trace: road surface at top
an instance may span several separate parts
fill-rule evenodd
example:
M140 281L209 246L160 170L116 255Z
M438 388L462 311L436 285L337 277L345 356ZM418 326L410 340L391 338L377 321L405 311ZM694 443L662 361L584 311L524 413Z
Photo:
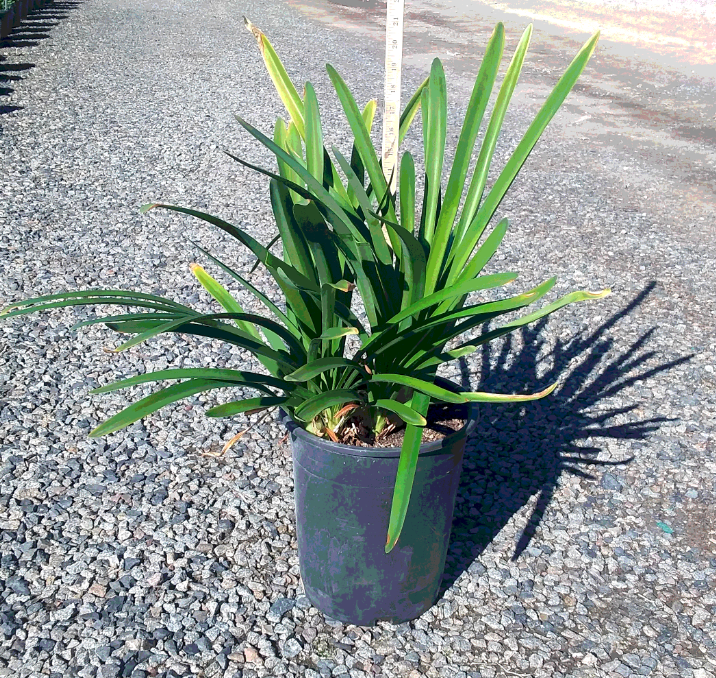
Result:
M646 3L640 0L629 3L603 0L588 5L567 0L480 2L476 0L410 0L406 3L404 57L405 69L416 68L424 78L434 57L441 57L446 68L449 90L464 75L463 90L458 96L466 102L490 34L497 20L504 22L506 30L505 67L523 29L532 21L534 30L521 79L514 96L514 106L524 103L535 113L578 49L596 28L603 32L595 53L553 125L559 127L557 133L595 151L595 157L603 160L588 169L601 175L604 193L630 208L667 221L678 237L715 242L716 200L716 72L712 64L716 61L716 11L704 3L668 2ZM290 4L308 16L374 45L377 60L383 48L385 3L370 2L355 8L355 0L288 0ZM375 91L379 93L382 83L376 83Z

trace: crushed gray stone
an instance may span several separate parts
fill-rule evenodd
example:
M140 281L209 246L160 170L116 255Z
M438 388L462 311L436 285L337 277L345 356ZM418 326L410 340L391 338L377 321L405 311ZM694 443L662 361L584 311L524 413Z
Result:
M165 336L121 354L105 353L118 339L98 326L72 333L68 327L93 315L88 309L57 311L0 324L0 678L228 676L232 678L347 676L486 678L520 675L537 678L716 677L716 465L714 461L716 312L710 292L714 287L713 197L676 193L645 156L617 143L599 149L565 129L589 111L619 123L601 94L620 67L598 52L604 79L588 73L540 142L498 213L510 217L511 227L489 270L520 270L520 290L559 274L551 299L574 289L613 288L604 302L577 305L443 372L472 389L525 393L561 380L551 398L522 406L485 405L466 452L440 600L412 623L362 628L328 619L310 604L301 587L295 528L291 453L278 420L261 422L223 457L213 456L246 422L207 419L202 412L229 395L198 395L103 439L89 439L86 433L125 404L124 391L91 397L87 391L123 377L169 367L218 366L258 369L257 361L211 342ZM243 12L266 32L298 81L311 80L316 86L329 143L349 151L347 126L322 65L330 60L363 102L382 92L382 42L324 25L294 3L254 0L245 3L91 0L60 0L29 16L10 42L0 43L0 109L0 301L5 302L67 289L107 287L151 291L207 311L213 308L188 269L198 256L187 236L246 274L254 263L249 253L204 223L166 211L139 215L139 205L159 200L220 214L266 244L275 234L264 178L241 168L221 152L225 148L262 166L273 167L269 154L239 129L234 112L268 132L282 110L253 41L240 22ZM495 167L503 163L577 46L563 43L559 64L530 56L498 146ZM426 0L415 0L410 25L441 41L411 47L423 54L469 42L481 51L494 22L482 18L475 33L430 12ZM451 101L448 142L453 149L474 77L446 58ZM697 100L713 98L713 86L683 77L678 91ZM413 91L428 67L415 61L404 66L405 91ZM278 301L280 294L260 267L250 279ZM233 289L248 312L264 312L245 292ZM405 144L422 162L418 129ZM152 389L138 386L131 394L138 398Z

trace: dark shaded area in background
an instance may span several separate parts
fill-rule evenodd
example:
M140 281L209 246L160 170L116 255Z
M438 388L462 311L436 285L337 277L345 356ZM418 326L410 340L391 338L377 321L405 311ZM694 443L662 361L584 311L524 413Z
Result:
M23 74L36 66L32 63L7 63L7 57L1 52L5 48L19 48L36 46L42 40L50 37L49 31L61 21L69 16L69 12L79 6L80 0L63 0L48 4L41 8L31 11L18 27L13 29L8 37L0 41L0 96L10 96L14 90L14 83L23 80ZM22 109L22 106L0 103L0 115Z
M646 380L691 359L690 355L647 369L643 367L657 354L648 347L655 329L648 330L621 355L606 358L615 343L611 329L646 299L657 284L652 281L634 300L592 332L584 332L566 342L559 341L548 357L553 366L538 378L544 358L538 358L545 344L541 335L547 324L546 319L522 330L523 349L511 360L513 341L507 339L498 356L493 356L488 345L483 354L479 390L522 393L537 391L559 379L561 387L544 400L518 405L483 405L475 434L466 451L440 598L475 560L516 513L538 494L536 505L516 545L512 560L517 560L530 543L564 472L595 480L599 479L587 470L629 463L634 457L616 461L598 461L601 448L594 439L645 440L666 418L638 420L623 424L614 423L617 415L627 415L638 408L638 403L605 409L599 405L639 380ZM463 358L461 365L463 387L470 388L467 365ZM579 365L567 371L575 360Z

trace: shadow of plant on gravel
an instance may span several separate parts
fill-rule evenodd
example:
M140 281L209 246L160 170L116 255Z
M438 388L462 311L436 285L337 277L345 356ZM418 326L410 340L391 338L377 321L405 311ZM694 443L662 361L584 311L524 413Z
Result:
M585 332L565 342L558 340L555 349L546 357L553 362L547 373L538 378L538 368L546 359L539 357L544 344L540 336L547 324L546 320L522 330L523 349L515 356L508 339L495 361L488 345L482 357L480 391L523 392L560 379L562 385L549 398L526 405L486 405L481 407L480 419L473 438L468 441L455 511L445 571L439 594L439 599L483 551L516 512L522 509L534 495L539 495L534 510L516 545L512 560L516 560L528 546L564 472L595 480L595 476L581 467L603 467L629 463L633 457L617 461L601 461L596 458L601 450L595 439L622 439L643 440L668 419L662 417L619 424L618 420L636 409L638 404L607 408L598 406L639 380L645 380L689 360L693 356L687 356L647 369L642 368L656 353L646 348L656 328L649 329L621 355L607 357L615 342L609 331L644 301L656 286L652 281L633 301L591 333ZM463 386L470 386L465 360L461 362ZM568 370L576 360L579 365Z
M36 46L42 40L50 37L48 31L69 15L67 11L74 9L80 5L80 0L66 0L61 2L55 2L31 11L18 27L13 29L9 36L0 41L0 49L7 48L23 48ZM23 78L14 72L27 71L36 66L32 63L0 63L0 96L10 96L15 89L7 85L8 82L18 81ZM0 115L23 109L21 106L0 103ZM6 57L0 54L0 62L5 61Z

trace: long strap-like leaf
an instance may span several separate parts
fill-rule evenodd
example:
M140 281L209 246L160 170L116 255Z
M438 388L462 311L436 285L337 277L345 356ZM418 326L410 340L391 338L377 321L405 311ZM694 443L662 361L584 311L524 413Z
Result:
M516 319L496 329L481 335L477 338L468 341L455 347L454 351L462 352L463 356L469 354L469 350L477 347L549 315L559 309L572 303L602 298L610 294L610 290L606 289L599 292L577 291L570 293L534 312ZM415 369L425 368L428 364L433 364L432 360L433 356L428 353L416 356L407 362L406 368ZM472 323L468 322L458 326L448 338L452 338L463 333Z
M427 365L425 356L440 354L449 341L474 327L513 310L532 304L544 296L554 285L556 278L552 278L526 293L495 302L487 302L441 315L435 316L426 321L419 321L407 330L402 329L396 336L387 334L371 348L371 357L380 358L381 362L394 365L411 366L418 362L422 366ZM456 326L456 322L464 317L470 319ZM395 336L391 341L387 341L391 336Z
M86 290L75 292L66 292L32 298L12 303L5 307L0 313L0 317L7 318L57 308L87 305L114 305L133 306L141 308L148 308L169 313L194 313L191 308L158 296L122 290Z
M439 401L454 403L462 403L466 402L466 398L461 395L454 393L427 381L406 375L385 373L378 373L371 377L370 382L396 384L407 387L426 394Z
M167 405L195 394L213 389L236 386L236 382L227 382L204 379L194 379L189 381L175 384L150 395L124 409L116 415L110 418L90 432L89 437L98 437L109 434L126 427L153 412Z
M400 456L391 508L385 550L388 554L395 546L403 529L413 485L420 447L422 439L423 427L408 423L406 430ZM410 407L424 417L427 415L431 397L421 392L415 392L411 400Z
M467 229L457 249L451 276L453 280L463 276L460 272L469 258L485 227L489 222L511 184L544 130L564 101L589 61L599 38L599 32L596 32L580 50L545 102L500 174L485 200Z
M357 391L349 389L337 389L324 392L304 401L303 403L295 408L294 413L295 417L300 420L306 422L310 422L319 414L327 408L337 405L346 404L352 402L361 402L365 397Z
M318 285L300 273L294 268L275 256L271 252L243 230L212 215L194 210L171 205L154 203L145 205L139 210L143 213L155 208L162 208L193 216L214 225L223 230L250 249L269 270L276 269L283 271L286 276L297 284L318 291Z
M507 110L520 75L532 33L531 24L525 30L506 72L505 77L499 91L495 105L483 140L473 176L455 236L455 242L458 246L466 230L473 218L481 200L497 142Z
M311 362L297 369L284 377L286 381L295 382L306 382L329 370L354 370L368 377L367 373L361 364L349 359L335 356L323 358Z
M432 64L429 87L423 92L423 115L427 117L427 130L424 125L425 188L423 211L424 215L421 234L427 242L432 244L435 229L445 147L447 111L447 97L445 76L441 61L437 57ZM426 281L426 290L431 293L437 282L437 273L432 280L430 270Z
M101 394L115 391L141 384L169 380L202 379L235 383L253 388L259 388L269 393L268 387L272 387L293 392L295 385L285 382L281 379L248 371L235 370L218 368L176 368L171 369L155 371L114 382L92 390L90 394Z
M361 233L355 227L352 221L338 202L324 187L321 181L317 179L300 163L270 139L239 116L235 116L237 120L247 131L264 145L275 155L294 169L305 182L312 198L323 205L332 212L347 232L357 240L363 240Z
M281 309L264 294L234 270L199 245L190 241L193 245L213 262L223 269L229 275L236 280L260 301L280 320L285 323L288 329L293 333L295 337L300 338L300 332L297 328Z
M374 191L379 196L384 196L388 191L388 186L382 171L381 165L360 111L351 92L344 81L331 65L327 64L326 68L343 108L354 136L354 143L362 159ZM394 212L389 204L387 214L388 218L394 219Z
M255 37L265 63L266 67L279 95L287 109L292 120L301 136L305 137L304 112L304 104L273 47L263 32L251 23L248 19L244 17L245 24Z
M447 299L458 296L462 296L470 292L487 289L504 285L516 279L518 274L509 272L482 276L450 286L426 296L389 319L388 324L396 324L404 319L417 314L421 311L432 307Z
M437 226L431 248L428 266L428 280L437 280L440 272L464 188L470 162L479 130L492 90L502 56L504 44L504 28L502 23L498 23L493 32L475 82L458 143ZM435 287L428 286L426 293L431 293Z
M224 309L228 313L236 314L234 319L238 328L251 335L258 341L263 340L260 332L248 318L244 312L243 308L227 289L211 276L198 263L191 264L191 270L205 289ZM283 350L286 346L290 349L298 349L295 356L299 358L305 355L305 351L301 345L288 330L277 333L272 326L265 323L260 323L265 337L271 347L276 350ZM272 374L277 374L281 368L270 359L262 356L256 356ZM290 336L291 340L286 340L286 335Z

